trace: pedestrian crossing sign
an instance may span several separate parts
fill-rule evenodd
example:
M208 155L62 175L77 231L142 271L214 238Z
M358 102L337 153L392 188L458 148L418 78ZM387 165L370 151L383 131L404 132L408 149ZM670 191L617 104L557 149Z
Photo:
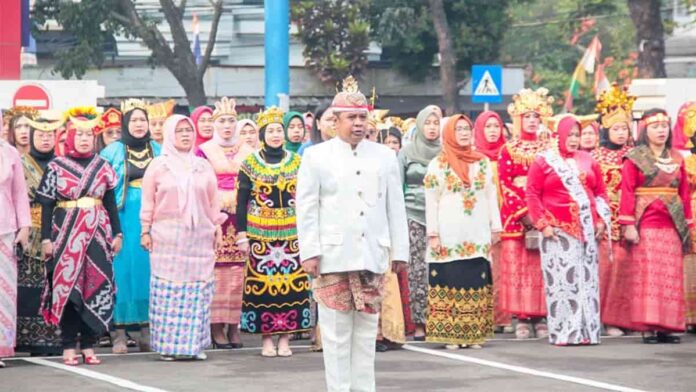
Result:
M472 94L472 103L501 103L503 99L502 94L502 65L474 65L472 68L471 78Z

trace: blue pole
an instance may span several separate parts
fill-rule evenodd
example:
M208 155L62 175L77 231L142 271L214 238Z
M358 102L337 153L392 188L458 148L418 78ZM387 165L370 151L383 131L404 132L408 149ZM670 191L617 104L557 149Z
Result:
M265 106L278 106L280 102L277 94L289 94L289 0L265 0L264 4L265 12Z

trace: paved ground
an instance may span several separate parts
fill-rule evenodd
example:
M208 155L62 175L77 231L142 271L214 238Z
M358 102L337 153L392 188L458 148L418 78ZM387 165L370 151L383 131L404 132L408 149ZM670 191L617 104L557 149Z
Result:
M410 344L401 350L377 354L377 391L511 391L518 392L561 391L565 392L607 390L630 392L637 391L696 391L696 335L684 336L682 345L643 345L637 337L605 339L601 346L555 348L542 341L521 342L505 339L490 341L483 350L465 350L449 351L432 344ZM8 361L8 368L0 370L0 391L16 392L33 391L112 391L133 390L146 392L203 391L256 391L309 392L324 390L321 354L309 352L305 341L295 342L295 355L291 358L266 359L260 356L258 339L251 338L244 341L248 348L231 351L208 351L209 359L203 362L161 362L155 354L133 354L126 356L103 356L104 363L100 366L65 367L56 359L19 358Z

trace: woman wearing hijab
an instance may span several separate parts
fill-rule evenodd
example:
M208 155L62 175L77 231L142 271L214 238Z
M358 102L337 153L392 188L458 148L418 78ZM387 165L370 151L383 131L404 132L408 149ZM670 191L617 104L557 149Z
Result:
M249 119L243 119L238 121L236 127L236 134L241 142L245 143L255 151L259 149L259 130L257 124L253 120Z
M497 192L493 169L485 155L473 150L473 124L468 117L458 114L448 119L443 132L443 150L429 165L424 181L425 187L428 248L426 256L429 268L428 279L429 302L425 337L428 342L445 343L448 350L463 347L479 348L493 333L493 297L490 261L490 249L501 229Z
M214 131L212 118L213 110L207 106L200 106L195 109L191 115L191 119L195 126L196 133L195 138L194 149L213 138Z
M242 347L238 326L240 322L244 279L244 268L247 256L239 247L239 237L236 214L237 200L237 185L239 170L245 158L253 152L252 148L241 140L236 132L237 117L235 100L224 97L216 103L213 118L215 132L211 140L200 145L196 154L208 160L216 174L218 191L221 202L220 208L226 219L222 224L222 246L216 251L214 272L215 278L215 290L213 299L211 320L212 328L212 340L215 347L226 349L237 349Z
M417 130L413 141L401 150L398 156L402 182L405 188L404 192L410 239L409 281L411 310L413 321L416 325L414 339L420 341L425 340L425 326L427 319L428 285L428 268L425 258L427 243L426 239L425 192L423 181L429 164L441 151L440 134L440 122L443 114L438 106L430 105L421 110L416 118Z
M305 149L331 139L336 136L335 125L336 117L333 111L328 109L331 107L330 101L322 104L316 109L314 117L314 125L310 136L310 140L302 145L298 151L298 154L302 155Z
M150 139L146 105L142 100L131 99L123 102L121 106L122 118L122 131L121 140L114 142L100 152L101 157L107 160L118 176L118 180L115 192L119 213L119 218L125 228L122 252L115 257L113 266L115 282L118 289L115 300L114 320L115 330L112 335L113 353L124 354L128 352L127 346L126 327L134 327L140 329L139 351L150 351L149 320L149 297L150 269L149 254L141 247L140 240L141 229L140 224L140 217L142 190L142 179L147 168L154 158L160 155L160 145Z
M283 125L285 132L285 150L292 152L297 153L302 145L303 140L305 136L306 131L302 114L298 112L291 112L284 113L283 121Z
M289 345L290 334L310 330L311 324L309 291L310 287L308 276L300 264L295 211L295 194L300 163L300 156L283 148L288 133L283 128L284 119L282 111L273 106L259 115L258 121L263 148L248 156L242 164L239 175L239 186L236 219L239 232L238 242L241 250L249 255L245 275L245 285L242 304L242 331L263 336L262 355L266 357L287 357L292 355ZM277 350L274 346L273 335L279 336Z
M580 149L584 151L591 152L596 149L599 143L599 136L600 130L599 125L596 121L592 121L587 124L584 128L582 128L580 140Z
M14 356L15 339L16 335L17 305L17 264L15 247L19 246L23 249L28 249L31 224L30 205L20 157L16 149L3 139L0 139L0 298L4 299L0 303L0 368L4 368L5 364L1 358ZM0 127L2 127L3 119L0 115Z
M502 196L501 219L503 226L501 237L500 274L501 279L498 284L502 286L500 300L501 306L508 314L516 315L518 321L514 332L518 339L527 339L533 337L533 331L538 339L548 337L547 326L543 319L547 314L540 257L538 248L539 240L538 231L534 230L529 219L525 191L529 168L538 154L546 150L548 146L546 141L538 139L537 135L542 123L552 115L552 106L553 98L548 96L548 90L541 88L536 90L525 89L515 96L508 109L513 125L513 134L518 137L508 141L501 150L498 162L498 174Z
M102 362L95 356L93 348L97 338L107 331L113 315L113 297L115 290L112 267L112 255L121 251L122 237L115 194L118 177L107 161L94 153L94 127L100 122L93 108L78 108L70 111L65 156L56 158L49 163L37 191L37 198L42 207L41 220L41 236L44 257L49 259L46 285L42 306L44 317L49 324L60 326L64 365L74 366L78 364L76 348L80 347L84 363L90 365L97 365Z
M31 208L32 226L29 238L29 246L24 249L23 257L18 261L18 298L17 351L28 352L32 355L50 355L59 354L62 350L59 336L54 328L46 323L41 315L40 308L41 297L44 286L45 270L46 265L41 246L41 205L37 199L37 190L48 164L54 157L55 127L61 125L61 122L55 123L45 122L40 119L32 122L32 129L30 137L30 152L22 156L22 162Z
M483 111L476 119L474 126L474 139L475 149L486 156L489 160L494 174L494 180L498 196L499 208L502 203L502 198L500 194L500 185L498 175L498 161L501 149L505 145L504 124L501 118L496 112L490 111ZM505 333L512 333L512 320L511 315L502 308L500 299L503 287L500 283L502 279L499 260L500 260L501 246L500 242L492 243L491 254L491 264L493 283L494 307L494 317L496 327L502 328Z
M149 251L152 271L150 287L150 321L152 349L160 354L163 360L188 359L207 359L203 349L210 345L210 311L214 290L215 249L222 244L221 224L225 217L220 212L217 196L217 180L211 166L202 158L194 156L195 128L192 120L182 115L172 115L163 124L164 138L163 153L150 164L143 179L142 209L140 214L142 228L141 245Z
M599 344L601 331L599 285L599 267L597 238L601 238L606 227L610 226L611 215L607 201L606 191L600 167L587 151L580 151L581 124L573 115L567 115L560 120L557 127L558 151L550 149L540 154L530 168L526 188L526 198L529 208L529 215L533 226L543 234L540 247L548 313L547 318L550 343L558 346Z
M55 134L55 145L54 150L55 156L64 156L65 148L65 141L67 136L67 132L66 127L63 125L56 129Z
M627 272L630 303L630 329L643 332L643 343L680 343L680 338L672 333L683 331L685 327L684 272L683 254L692 250L690 231L693 227L687 174L683 157L677 150L672 148L672 135L669 117L663 109L651 109L644 113L639 123L639 134L636 147L626 154L623 167L619 222L623 227L625 240L632 243L630 267Z

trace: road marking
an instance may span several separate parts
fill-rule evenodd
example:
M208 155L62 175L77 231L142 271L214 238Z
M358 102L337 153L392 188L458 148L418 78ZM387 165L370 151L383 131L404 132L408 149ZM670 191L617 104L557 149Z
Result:
M24 361L39 365L53 368L96 380L112 384L122 388L140 392L167 392L165 390L138 384L128 380L81 368L66 365L38 358L20 358Z
M587 386L611 391L624 392L645 392L647 391L602 382L583 378L570 376L513 365L457 354L419 347L407 344L402 348L411 351L451 359L510 371L534 376L548 378Z

